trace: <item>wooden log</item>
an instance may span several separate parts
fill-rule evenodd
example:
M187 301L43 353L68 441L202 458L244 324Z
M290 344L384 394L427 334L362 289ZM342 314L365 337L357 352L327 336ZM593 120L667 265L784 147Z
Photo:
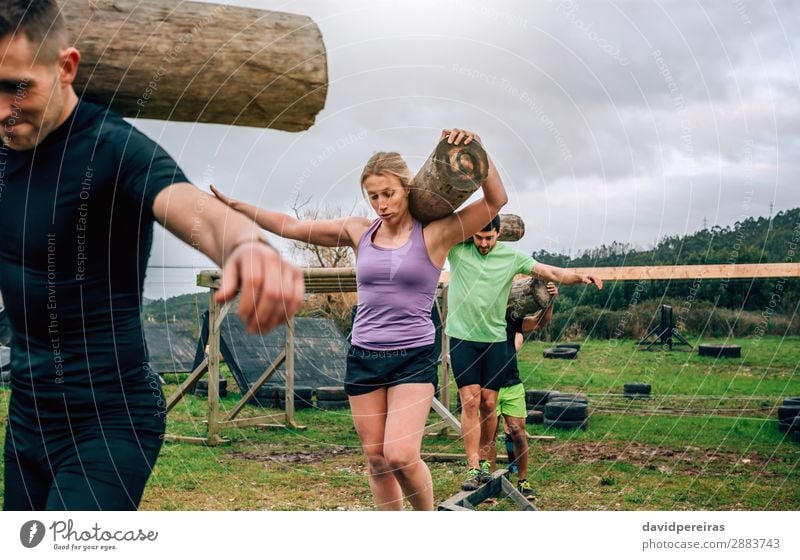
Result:
M550 305L552 299L546 288L546 283L538 278L529 277L520 279L513 281L508 303L507 309L518 317L522 317L533 314L545 308Z
M325 48L317 25L306 16L216 4L167 0L116 0L110 3L91 0L62 0L62 9L70 32L81 55L81 64L74 84L77 92L111 107L125 117L266 127L288 131L301 131L309 128L324 105L327 91L327 65Z
M521 217L513 214L499 214L500 220L500 228L498 237L498 241L508 241L512 242L520 240L524 236L525 230L525 224ZM471 237L466 240L472 243L472 238Z
M488 160L485 150L476 140L467 145L453 145L442 139L415 177L409 200L409 208L412 215L424 224L451 214L479 188L488 175Z
M800 263L787 263L731 264L679 265L657 266L637 266L580 268L570 269L574 272L582 275L591 274L607 281L614 280L624 281L635 280L683 280L706 279L735 279L800 277Z
M498 239L500 241L518 241L525 235L525 224L521 217L513 214L500 214L500 229Z

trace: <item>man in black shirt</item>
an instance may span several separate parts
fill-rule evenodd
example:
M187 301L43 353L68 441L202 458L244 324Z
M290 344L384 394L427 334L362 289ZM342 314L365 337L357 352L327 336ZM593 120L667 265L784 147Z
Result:
M505 371L505 380L499 391L496 408L498 417L502 416L504 420L506 438L513 440L513 450L509 454L509 463L516 465L518 473L517 489L524 495L528 496L533 493L531 485L527 480L528 454L528 446L526 426L526 412L525 390L519 375L517 360L517 353L523 342L523 335L542 329L550 322L553 310L553 299L551 304L545 309L531 316L519 317L508 311L506 317L506 339L508 359ZM548 293L554 298L558 295L557 285L549 281L546 285ZM494 470L496 450L493 445L491 451L491 469Z
M223 267L222 284L216 299L221 302L241 292L240 316L250 331L267 332L298 310L303 298L302 273L284 262L262 239L255 224L192 186L174 161L162 148L107 109L79 99L72 86L81 56L67 41L65 26L54 0L0 0L0 225L0 287L12 329L12 381L4 453L4 509L136 509L160 449L165 425L166 403L155 373L150 369L140 318L141 295L155 220Z

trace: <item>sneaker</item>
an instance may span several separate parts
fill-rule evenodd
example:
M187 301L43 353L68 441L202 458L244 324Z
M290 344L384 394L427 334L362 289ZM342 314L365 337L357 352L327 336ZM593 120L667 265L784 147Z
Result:
M475 490L479 488L481 484L480 477L481 471L477 468L470 468L467 472L466 478L464 480L461 484L461 489L466 491L470 491Z
M482 460L479 462L480 472L480 483L483 484L490 482L492 479L491 465L489 460Z
M535 494L531 485L528 481L523 479L517 482L517 489L521 494L527 498L531 497Z

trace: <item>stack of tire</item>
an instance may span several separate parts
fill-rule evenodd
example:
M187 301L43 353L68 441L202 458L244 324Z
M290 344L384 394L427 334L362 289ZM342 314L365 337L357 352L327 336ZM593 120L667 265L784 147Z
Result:
M624 384L624 397L630 399L649 399L651 392L651 385L646 383L633 382Z
M198 380L195 386L195 395L202 397L208 397L208 381L207 377L203 377L202 379ZM219 393L219 397L227 397L227 380L221 376L218 381Z
M800 396L796 397L791 397L784 399L783 404L778 407L778 426L781 431L787 434L788 437L800 443Z
M266 408L277 408L278 404L278 395L277 393L279 385L275 384L267 384L261 386L256 393L252 396L247 403Z
M543 351L543 357L547 359L577 359L581 346L577 343L567 343L563 344L557 344L554 348L549 348Z
M294 396L293 401L295 410L307 409L312 407L312 402L313 388L306 386L294 386ZM280 385L277 389L278 404L277 402L278 408L285 409L286 405L286 388Z
M543 423L546 427L550 427L562 429L579 429L586 430L588 425L588 399L585 395L579 394L557 393L551 393L544 407Z
M10 348L0 345L0 386L9 386L11 377L10 364Z
M344 387L339 386L331 387L319 387L316 389L317 407L321 410L333 410L349 408L350 404L344 389Z
M544 417L544 409L552 391L542 390L527 390L525 393L527 413L526 424L542 424Z
M741 347L737 345L715 344L700 344L698 347L698 352L700 356L719 358L727 357L732 358L741 358Z

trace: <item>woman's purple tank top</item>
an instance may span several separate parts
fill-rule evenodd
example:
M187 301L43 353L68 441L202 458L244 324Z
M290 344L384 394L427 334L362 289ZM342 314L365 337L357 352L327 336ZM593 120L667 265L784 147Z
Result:
M421 222L414 220L411 234L407 243L401 247L392 249L378 247L371 241L382 220L377 218L359 240L356 270L356 278L358 293L358 306L352 332L352 344L369 350L381 351L420 347L434 343L435 330L431 317L431 309L441 270L431 262L423 237Z

